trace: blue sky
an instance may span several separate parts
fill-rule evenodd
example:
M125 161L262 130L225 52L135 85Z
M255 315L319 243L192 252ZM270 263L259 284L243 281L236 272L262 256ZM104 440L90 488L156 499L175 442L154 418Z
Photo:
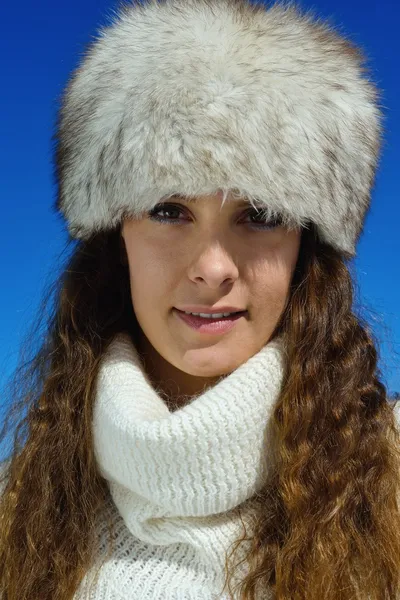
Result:
M2 292L0 299L1 318L0 339L0 386L16 365L20 343L35 316L45 283L57 275L59 267L58 259L67 238L63 225L51 211L55 193L51 161L52 149L51 138L58 101L70 72L76 65L85 46L99 25L106 23L116 5L112 0L69 0L65 2L20 0L3 5L3 28L0 44L3 59L0 121L1 133L1 233L0 237ZM399 79L396 75L399 60L398 21L400 11L398 1L338 0L301 1L300 6L313 9L322 17L327 17L354 41L363 47L370 59L373 77L383 91L383 104L386 116L385 143L372 203L353 267L357 281L358 297L365 308L364 312L382 343L381 368L384 382L390 391L400 390L399 249L400 206L398 189L399 153Z

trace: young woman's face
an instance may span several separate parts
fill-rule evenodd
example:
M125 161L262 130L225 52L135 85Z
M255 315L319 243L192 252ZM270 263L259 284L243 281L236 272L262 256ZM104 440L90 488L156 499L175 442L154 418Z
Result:
M300 229L290 230L273 222L268 223L248 201L228 197L221 209L222 192L214 195L200 196L194 202L180 196L170 197L158 206L158 212L143 215L140 219L128 219L123 222L121 232L125 245L129 264L131 295L134 311L143 334L142 345L160 379L173 378L180 386L181 391L196 393L199 388L221 376L231 372L260 350L269 340L287 301L290 283L298 255L301 236ZM180 317L178 310L192 305L201 305L219 313L218 307L230 306L237 310L245 310L247 314L237 320L229 331L210 334L191 327ZM161 217L169 221L161 223Z

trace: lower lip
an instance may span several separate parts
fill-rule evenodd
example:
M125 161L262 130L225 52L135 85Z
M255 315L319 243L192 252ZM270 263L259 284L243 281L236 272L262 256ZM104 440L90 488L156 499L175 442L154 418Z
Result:
M223 318L209 319L187 314L174 308L174 312L188 325L200 333L217 334L225 333L231 330L239 320L246 315L246 311L238 314Z

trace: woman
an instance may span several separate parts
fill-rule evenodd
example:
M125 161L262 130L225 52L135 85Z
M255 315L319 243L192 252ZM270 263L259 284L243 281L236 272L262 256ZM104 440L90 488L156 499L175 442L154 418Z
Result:
M294 6L251 4L244 0L152 0L125 5L91 45L65 89L56 129L57 208L77 245L54 288L55 303L40 350L21 372L21 387L15 389L13 415L28 409L20 419L10 460L4 465L0 541L0 580L3 600L164 599L268 598L306 600L395 599L400 594L399 433L395 416L377 367L377 349L367 324L352 311L353 283L347 262L354 256L369 204L378 161L382 129L377 87L366 78L362 52L327 25Z

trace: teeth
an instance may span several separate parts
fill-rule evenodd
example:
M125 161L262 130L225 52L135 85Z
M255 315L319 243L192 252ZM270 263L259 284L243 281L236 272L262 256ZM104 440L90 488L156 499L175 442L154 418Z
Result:
M237 314L235 313L212 313L214 314L197 313L184 311L186 315L187 314L190 314L196 316L200 316L204 318L219 318L228 316L232 314Z

